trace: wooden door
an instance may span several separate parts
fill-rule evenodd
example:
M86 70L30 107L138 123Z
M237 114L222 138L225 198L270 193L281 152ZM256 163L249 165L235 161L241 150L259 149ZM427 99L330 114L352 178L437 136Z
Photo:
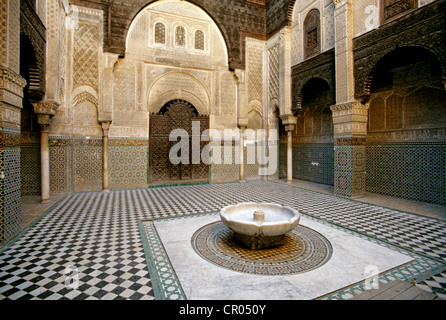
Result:
M205 116L200 116L194 107L188 102L181 100L176 100L168 103L156 114L150 115L150 121L149 174L149 181L156 184L201 181L209 181L209 166L201 160L199 164L192 164L192 139L200 139L195 141L200 141L200 152L208 143L208 141L201 141L201 134L209 128L209 118ZM173 164L169 159L169 150L180 141L180 137L175 141L169 141L170 132L175 129L183 129L189 140L189 163L185 163ZM200 136L197 135L193 136L192 125L194 121L200 123Z

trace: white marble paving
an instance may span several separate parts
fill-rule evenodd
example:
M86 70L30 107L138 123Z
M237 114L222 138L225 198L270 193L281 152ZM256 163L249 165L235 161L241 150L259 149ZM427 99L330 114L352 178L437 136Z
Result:
M199 228L219 220L219 215L212 215L170 220L161 220L155 221L156 228L178 278L188 299L195 300L208 299L229 300L260 299L265 300L314 299L364 280L371 275L367 269L371 267L381 273L413 261L410 257L324 224L302 217L300 224L317 231L326 237L333 246L333 254L330 260L318 269L296 275L276 276L255 275L236 272L218 267L203 259L192 249L191 240L192 236Z

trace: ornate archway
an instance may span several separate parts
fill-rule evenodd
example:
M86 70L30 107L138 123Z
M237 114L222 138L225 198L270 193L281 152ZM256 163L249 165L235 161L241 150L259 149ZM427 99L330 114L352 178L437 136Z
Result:
M194 106L185 100L174 100L165 104L159 112L150 116L150 136L149 159L149 180L151 184L165 184L192 182L202 182L209 181L210 176L209 161L201 158L203 149L208 143L207 139L202 139L203 132L209 128L209 117L205 116L199 114ZM187 154L181 154L181 162L177 164L170 160L170 150L178 144L181 138L188 143ZM196 163L196 157L193 157L194 148L192 144L199 141L200 147L200 160ZM173 130L179 130L183 135L177 136L175 141L171 141L170 136Z
M328 82L320 78L312 78L303 85L299 94L300 109L297 115L297 123L294 133L293 158L295 162L295 168L293 171L293 178L331 185L334 183L334 154L333 121L330 106L333 102L333 92Z
M373 77L370 83L370 95L366 153L366 168L367 174L366 191L415 200L446 205L446 175L445 156L446 152L444 131L446 127L446 91L443 84L441 62L431 51L418 47L401 47L386 54L374 67Z

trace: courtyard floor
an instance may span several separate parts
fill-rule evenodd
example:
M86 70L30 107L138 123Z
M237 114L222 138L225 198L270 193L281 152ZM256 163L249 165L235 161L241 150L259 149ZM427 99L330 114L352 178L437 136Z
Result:
M0 249L0 299L38 299L47 300L70 299L99 299L103 300L124 299L140 300L169 299L204 299L215 300L232 298L241 299L349 299L367 290L371 274L363 267L376 266L379 274L378 281L383 284L396 280L409 281L415 280L419 288L436 294L440 299L446 299L446 207L372 194L357 200L350 200L334 196L332 187L297 180L290 184L280 181L197 185L92 193L81 193L55 198L49 204L40 204L37 197L24 197L22 202L23 220L23 231L18 237ZM301 211L302 217L301 224L325 236L331 244L333 251L325 265L309 272L280 276L242 273L222 268L199 257L191 246L191 238L198 229L218 221L218 211L224 206L241 202L273 202L293 207ZM259 296L258 292L265 292L264 288L283 288ZM232 294L225 289L232 282ZM311 291L302 289L312 287Z

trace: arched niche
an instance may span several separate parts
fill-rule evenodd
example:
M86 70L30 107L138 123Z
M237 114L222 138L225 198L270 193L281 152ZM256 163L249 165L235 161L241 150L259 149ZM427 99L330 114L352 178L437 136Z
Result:
M445 179L446 174L445 157L446 151L445 144L446 138L444 133L446 128L446 91L443 84L441 62L433 52L424 48L407 46L398 48L385 54L374 67L370 79L370 102L366 152L367 160L367 173L366 188L368 192L380 193L419 201L446 204Z
M154 82L149 91L148 98L149 113L158 113L161 107L171 100L180 99L188 101L193 104L200 114L201 115L209 115L210 105L210 100L209 95L205 87L199 80L192 76L183 72L172 72L162 76Z
M187 1L169 0L154 2L142 9L133 19L126 37L126 55L135 55L144 60L154 60L170 59L169 63L163 60L163 63L178 65L180 61L186 60L190 66L223 66L227 68L228 64L228 49L224 38L219 28L209 14L199 7ZM200 30L200 46L195 44L197 30ZM163 31L163 35L157 34Z

